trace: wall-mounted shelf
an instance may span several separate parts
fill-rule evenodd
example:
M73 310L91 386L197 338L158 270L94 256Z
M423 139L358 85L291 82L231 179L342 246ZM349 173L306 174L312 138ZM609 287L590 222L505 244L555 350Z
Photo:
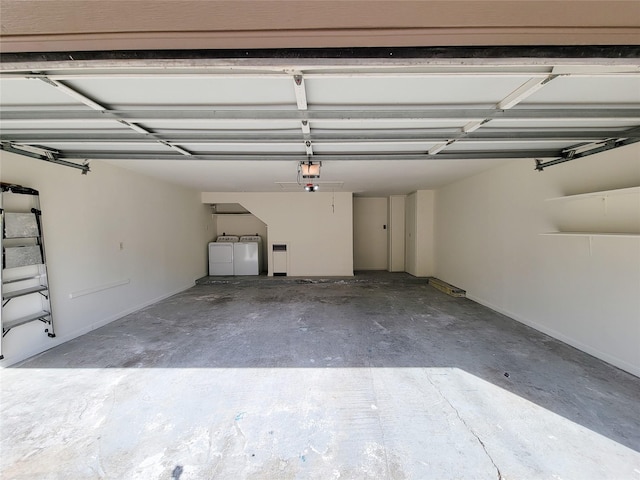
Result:
M591 192L581 194L550 198L546 200L554 208L550 214L558 231L542 234L546 235L596 237L610 237L614 238L629 237L635 238L640 237L640 186Z
M590 237L621 237L640 238L640 233L613 233L591 232L548 232L546 233L542 233L539 235L548 236L567 236Z
M555 201L578 200L596 197L597 198L608 197L622 195L636 194L640 194L640 186L626 188L607 190L606 191L590 192L582 194L572 195L550 198L545 200L550 202Z

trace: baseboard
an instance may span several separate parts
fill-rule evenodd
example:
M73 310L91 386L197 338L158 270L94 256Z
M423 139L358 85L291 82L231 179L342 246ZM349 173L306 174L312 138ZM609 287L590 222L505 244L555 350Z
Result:
M635 366L623 360L601 351L591 346L587 345L552 329L511 312L488 302L483 299L467 293L467 298L473 301L511 318L538 331L550 336L595 357L636 376L640 377L640 367Z
M138 311L160 301L187 290L196 284L192 282L190 285L181 287L175 290L152 299L109 316L96 322L92 323L61 337L56 336L55 340L51 342L51 345L44 349L38 348L23 353L14 357L4 359L1 363L0 368L8 367L42 353L64 343L124 317L125 316Z
M182 292L193 287L195 283L189 284L191 285L181 287L178 289L162 295L138 305L117 313L97 322L95 322L73 333L62 338L63 341L67 341L87 333L108 324L125 316L138 311L160 301Z

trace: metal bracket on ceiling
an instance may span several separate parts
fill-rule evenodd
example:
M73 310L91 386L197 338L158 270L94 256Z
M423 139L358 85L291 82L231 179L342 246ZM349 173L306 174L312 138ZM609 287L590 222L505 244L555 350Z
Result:
M294 89L298 110L307 110L308 106L307 103L306 90L303 76L301 74L293 75L294 85Z
M179 146L165 140L157 140L158 142L159 143L172 149L186 156L192 156L193 154Z
M107 112L109 110L104 106L83 94L65 84L57 80L53 80L45 76L38 76L33 78L40 80L47 84L57 88L64 93L69 96L79 101L94 110L103 112Z
M556 165L581 158L635 143L640 142L640 138L620 138L616 139L608 139L601 142L590 144L588 146L580 145L573 148L569 148L562 151L562 156L553 160L545 161L539 159L535 159L535 170L542 171L547 167Z
M523 84L500 101L494 107L495 112L503 112L513 107L542 88L548 83L561 75L549 75L543 78L532 78ZM429 155L435 155L442 151L457 140L464 138L470 133L474 132L493 119L485 117L485 118L471 121L465 124L457 137L435 145L428 151Z
M43 74L38 76L28 77L40 80L47 84L57 88L64 93L94 110L98 111L104 114L108 114L111 119L141 134L154 138L160 143L186 156L192 156L192 154L179 146L160 138L152 132L133 122L120 119L116 110L111 110L71 87L57 80L49 78ZM82 172L86 174L87 171Z
M144 135L152 135L152 133L136 124L123 120L117 120L117 122L135 131Z
M0 142L0 150L56 164L81 170L81 173L85 175L91 170L87 161L83 164L79 164L60 159L59 156L60 152L46 147L31 145L19 145L8 142Z
M510 109L532 95L553 80L561 76L556 74L557 75L550 75L541 79L542 78L532 78L520 86L506 97L496 104L496 109Z
M296 100L298 111L306 111L308 108L304 78L302 74L293 74L294 89ZM301 125L306 153L309 158L313 155L313 150L311 138L310 124L308 119L301 119Z
M491 119L482 119L484 120L473 121L466 124L462 129L462 133L464 134L468 134L473 132L477 130L482 126L491 121Z
M435 155L456 141L456 139L449 139L446 141L438 144L434 146L428 151L428 155Z

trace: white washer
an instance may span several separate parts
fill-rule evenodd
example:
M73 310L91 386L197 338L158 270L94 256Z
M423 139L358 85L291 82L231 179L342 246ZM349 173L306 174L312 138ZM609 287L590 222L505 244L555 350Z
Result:
M234 245L240 238L236 236L219 236L215 242L210 242L208 246L209 254L209 276L228 276L234 274L234 265L233 261L234 257Z
M256 242L258 245L258 266L259 272L263 272L265 270L263 258L263 249L262 238L258 235L246 235L240 237L240 242Z
M257 242L239 242L233 244L233 265L234 275L259 275L258 244Z

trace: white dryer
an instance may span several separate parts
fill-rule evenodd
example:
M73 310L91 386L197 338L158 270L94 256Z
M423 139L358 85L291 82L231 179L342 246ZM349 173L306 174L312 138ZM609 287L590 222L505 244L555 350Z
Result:
M233 244L234 251L233 256L234 275L259 275L258 244L257 242L243 242L242 241Z
M219 236L215 242L210 242L208 246L209 254L209 276L227 276L234 275L234 244L238 242L239 237L235 236Z
M261 272L265 270L265 267L263 259L263 249L262 238L258 234L254 235L245 235L240 237L240 242L253 242L257 243L258 253L258 271Z

